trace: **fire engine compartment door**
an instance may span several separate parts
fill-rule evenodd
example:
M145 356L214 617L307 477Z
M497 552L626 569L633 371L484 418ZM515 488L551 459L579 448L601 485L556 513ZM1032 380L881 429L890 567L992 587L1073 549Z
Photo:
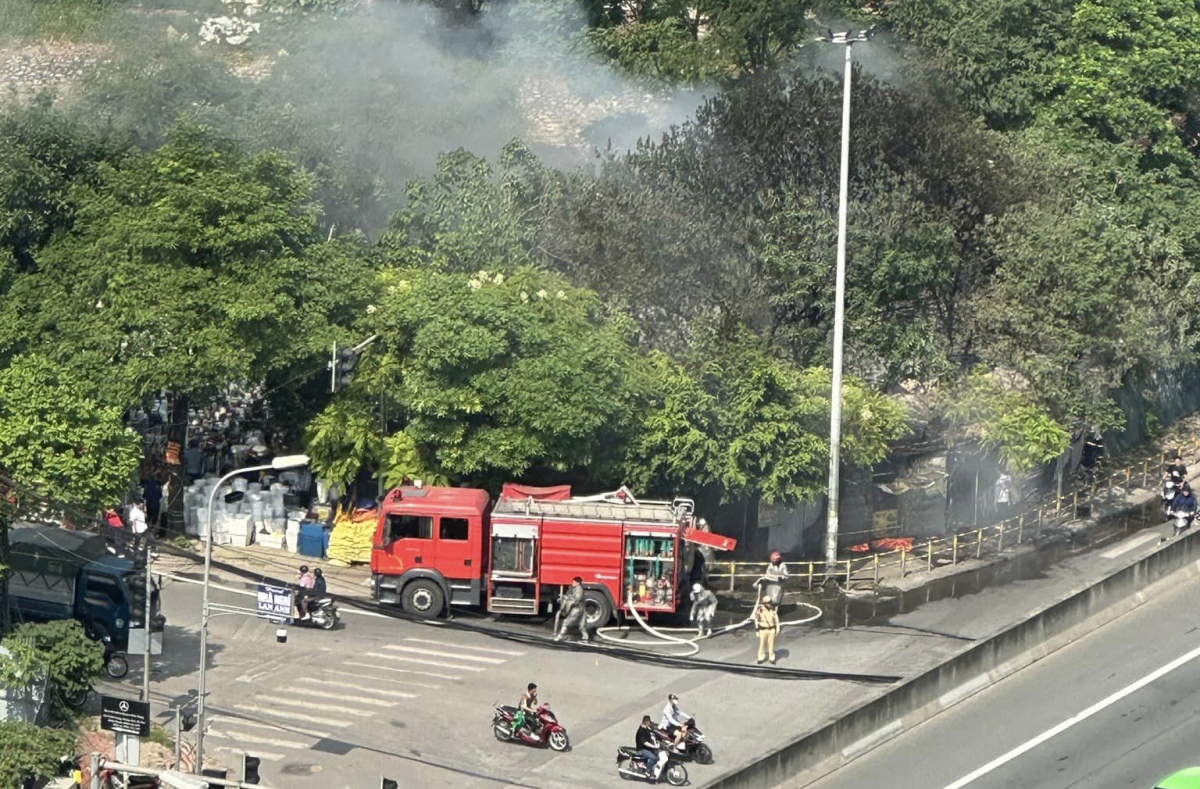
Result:
M492 578L529 578L535 574L536 541L538 537L538 525L534 523L492 523Z
M687 528L683 535L683 539L687 542L724 551L731 551L735 548L737 543L736 539L693 528Z

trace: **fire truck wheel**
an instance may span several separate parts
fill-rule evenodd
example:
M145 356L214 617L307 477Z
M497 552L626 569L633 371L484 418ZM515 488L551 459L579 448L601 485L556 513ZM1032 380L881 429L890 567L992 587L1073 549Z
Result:
M428 580L417 580L405 585L402 600L402 609L409 614L426 618L436 618L442 613L444 606L444 596L441 589L435 582Z
M585 590L584 597L585 625L589 628L596 628L608 625L612 617L612 609L606 596L600 591L590 589Z

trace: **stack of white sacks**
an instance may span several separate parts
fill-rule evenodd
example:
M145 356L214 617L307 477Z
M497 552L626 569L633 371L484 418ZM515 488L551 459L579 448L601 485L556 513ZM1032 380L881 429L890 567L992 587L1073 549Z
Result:
M283 499L288 489L287 484L273 483L265 491L260 483L250 482L243 478L235 478L220 489L213 498L212 529L214 544L244 547L256 542L265 547L296 552L300 525L305 513L299 510L287 513ZM185 530L188 536L207 539L208 503L218 481L217 477L206 477L195 482L185 491ZM235 491L244 493L240 501L227 503L224 496Z

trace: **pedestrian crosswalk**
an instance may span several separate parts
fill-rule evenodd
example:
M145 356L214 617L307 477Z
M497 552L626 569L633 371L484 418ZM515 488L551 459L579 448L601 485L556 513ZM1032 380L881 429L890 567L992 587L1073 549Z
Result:
M209 716L206 735L209 750L240 754L248 752L269 763L292 758L324 739L337 739L348 730L407 705L419 704L422 696L457 682L475 680L525 653L421 638L407 638L346 657L334 666L301 670L284 670L281 665L263 665L238 678L253 690L227 705L215 704L222 711ZM273 678L287 676L287 686L278 687Z

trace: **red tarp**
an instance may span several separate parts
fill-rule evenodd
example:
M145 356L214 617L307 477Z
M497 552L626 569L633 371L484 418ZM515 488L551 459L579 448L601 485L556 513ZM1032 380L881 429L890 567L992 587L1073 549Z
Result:
M913 546L914 541L912 537L901 537L899 538L884 538L873 540L868 543L863 543L849 546L847 550L857 553L866 553L873 550L880 551L889 551L902 550L911 551Z
M505 483L502 489L501 500L524 500L530 498L540 501L563 501L571 498L571 489L569 485L564 485L548 487L539 487L527 486L514 483Z

